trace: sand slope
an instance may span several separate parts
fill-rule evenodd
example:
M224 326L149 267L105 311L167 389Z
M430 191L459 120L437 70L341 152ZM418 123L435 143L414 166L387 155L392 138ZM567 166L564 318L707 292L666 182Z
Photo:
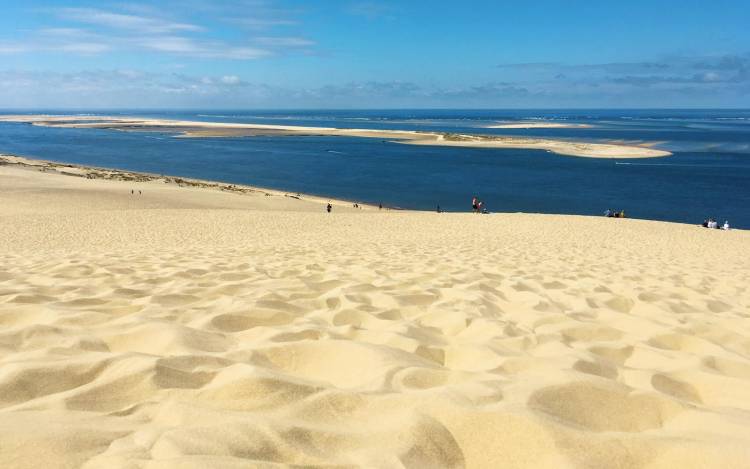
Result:
M324 213L319 202L160 184L91 180L0 166L0 467L169 468L321 467L696 468L745 468L750 460L750 235L741 231L723 232L676 224L566 216L441 214L367 211ZM130 187L145 189L141 197L130 196Z

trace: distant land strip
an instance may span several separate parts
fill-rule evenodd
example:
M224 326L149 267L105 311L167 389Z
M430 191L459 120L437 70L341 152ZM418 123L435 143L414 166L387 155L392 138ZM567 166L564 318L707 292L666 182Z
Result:
M481 135L459 133L394 130L353 129L323 127L314 127L189 121L132 117L40 115L0 115L0 121L26 123L38 126L70 128L92 128L128 131L178 133L180 137L200 138L217 137L288 136L333 136L377 138L404 144L474 148L504 148L544 150L562 155L595 158L649 158L669 156L671 152L650 148L644 145L581 142L528 137Z

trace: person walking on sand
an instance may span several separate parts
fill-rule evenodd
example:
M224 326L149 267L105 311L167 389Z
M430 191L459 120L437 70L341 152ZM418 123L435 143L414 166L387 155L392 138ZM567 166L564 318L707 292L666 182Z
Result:
M328 213L331 213L332 209L332 205L329 203L328 202L326 209Z

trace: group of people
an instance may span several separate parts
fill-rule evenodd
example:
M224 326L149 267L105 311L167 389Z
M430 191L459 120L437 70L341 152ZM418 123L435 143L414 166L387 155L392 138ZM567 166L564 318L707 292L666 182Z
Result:
M724 224L720 226L719 226L717 221L713 218L709 218L709 219L704 220L701 226L705 228L707 228L729 230L730 228L729 222L725 220Z
M713 218L709 218L704 220L701 226L705 228L728 230L730 229L729 222L725 220L723 225L719 225L717 221ZM480 213L485 214L489 213L483 202L475 196L472 199L472 209L473 213ZM625 218L626 216L624 210L616 211L608 209L604 212L604 216L610 218ZM332 208L332 204L328 203L326 207L327 212L331 214ZM439 204L437 207L437 213L442 213L443 211ZM362 208L358 203L354 203L353 208ZM377 207L382 210L384 206L380 202ZM131 195L135 192L131 190ZM141 192L139 189L139 195Z
M480 200L475 196L472 199L472 209L473 213L482 213L484 214L489 213L484 205L484 202Z
M623 210L618 211L614 211L610 209L607 209L604 213L605 217L621 218L625 218L625 211Z

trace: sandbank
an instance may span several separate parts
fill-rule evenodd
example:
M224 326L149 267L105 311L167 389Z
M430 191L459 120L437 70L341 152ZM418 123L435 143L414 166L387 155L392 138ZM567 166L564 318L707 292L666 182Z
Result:
M536 138L394 130L350 129L335 128L234 123L206 122L121 117L87 116L6 115L0 117L0 122L24 122L39 126L78 128L96 128L128 131L175 132L184 137L200 138L213 137L248 137L261 135L280 136L309 136L313 135L376 138L408 144L472 148L539 149L563 155L594 158L648 158L670 156L671 152L641 146L605 143L582 142Z
M486 126L486 128L501 129L525 129L548 128L592 128L590 124L560 122L538 121L532 121L520 122L515 121L511 122L502 122Z

